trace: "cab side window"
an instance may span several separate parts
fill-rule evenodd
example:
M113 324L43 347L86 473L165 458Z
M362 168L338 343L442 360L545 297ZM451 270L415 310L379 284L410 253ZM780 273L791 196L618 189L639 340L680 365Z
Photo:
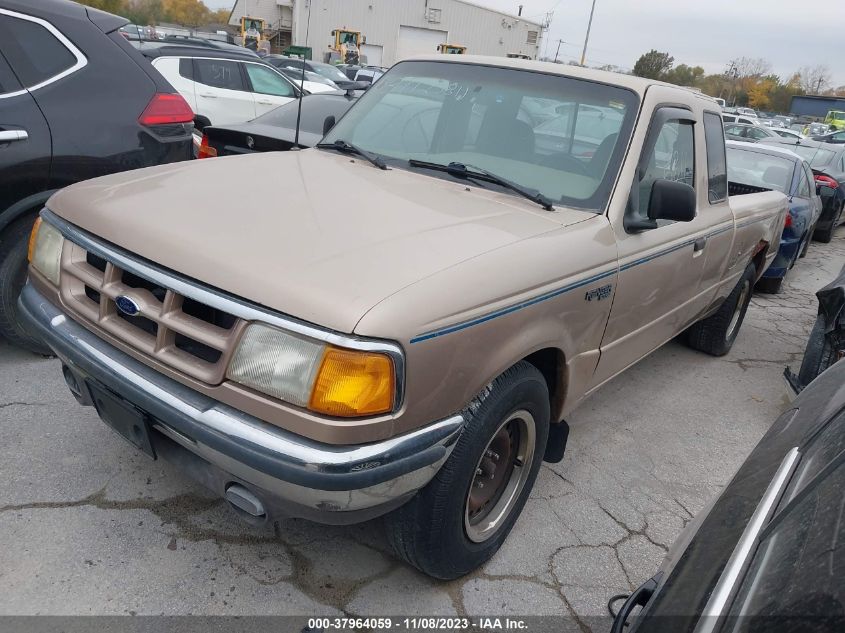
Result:
M295 97L293 86L278 73L266 67L256 64L246 63L245 67L252 86L252 91L257 93L285 97Z
M685 183L693 187L695 186L694 137L694 126L689 122L674 120L669 120L664 123L658 134L655 145L641 174L639 185L639 212L644 215L648 212L651 196L652 186L656 180L662 179Z
M707 159L708 179L708 199L711 204L726 200L728 193L728 185L725 143L721 118L716 114L704 112L704 127Z
M213 87L231 90L246 91L238 63L233 61L218 59L194 59L194 79L199 83Z

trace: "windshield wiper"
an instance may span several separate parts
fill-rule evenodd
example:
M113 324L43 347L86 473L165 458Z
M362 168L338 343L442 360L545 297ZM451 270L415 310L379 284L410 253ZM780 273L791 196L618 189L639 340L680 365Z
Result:
M341 152L355 154L361 156L380 169L384 170L388 169L387 165L381 157L366 151L342 139L337 139L330 143L320 143L316 145L317 148L326 149L332 149Z
M553 201L537 190L525 188L503 177L497 175L479 167L458 162L451 162L447 165L413 159L409 159L409 164L414 167L443 171L460 178L468 178L490 182L510 190L538 204L548 211L553 211Z

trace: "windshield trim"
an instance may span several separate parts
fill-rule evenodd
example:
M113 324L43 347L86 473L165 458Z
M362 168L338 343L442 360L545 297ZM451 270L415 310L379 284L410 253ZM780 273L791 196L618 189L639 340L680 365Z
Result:
M424 59L422 60L404 60L395 64L386 72L382 74L381 81L397 72L396 69L411 65L425 64L456 65L475 68L486 68L511 72L526 73L562 80L568 80L613 89L626 94L631 101L626 103L627 108L618 134L618 138L603 178L589 199L581 200L564 196L553 200L555 211L559 207L588 212L598 215L607 215L619 183L619 179L627 161L634 134L641 112L644 96L632 87L591 78L582 77L532 68L523 68L490 62L478 63L452 59L446 60ZM405 159L379 154L383 161L392 167L419 173L419 171L410 167ZM344 118L368 100L367 92L344 114ZM429 172L427 176L455 182L446 172ZM486 183L515 198L522 198L519 194L492 183ZM599 206L590 206L589 201L602 193L603 203ZM322 141L338 129L343 119L340 119ZM616 168L611 170L616 160Z

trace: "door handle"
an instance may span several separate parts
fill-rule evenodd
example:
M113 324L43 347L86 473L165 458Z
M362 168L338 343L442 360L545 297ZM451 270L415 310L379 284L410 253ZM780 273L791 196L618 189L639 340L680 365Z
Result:
M703 250L706 246L707 238L700 238L694 241L694 252L699 252Z
M0 131L0 143L4 143L11 142L27 140L28 138L28 132L25 130L7 130L5 131Z
M273 102L269 101L264 101L261 100L257 101L257 103L263 105L273 105Z
M210 98L217 98L217 95L210 93L201 93L200 95L201 97Z

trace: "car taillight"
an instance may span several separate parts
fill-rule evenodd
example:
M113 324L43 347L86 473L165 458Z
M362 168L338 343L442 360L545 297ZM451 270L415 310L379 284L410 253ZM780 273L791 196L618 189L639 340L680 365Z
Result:
M821 174L816 174L814 178L817 185L827 186L835 189L839 187L839 182L829 176Z
M198 151L197 158L201 159L213 157L217 157L218 155L217 150L209 145L209 140L206 134L203 134L200 146Z
M784 225L784 229L791 227L793 223L793 221L792 217L790 213L787 213L785 218Z
M194 114L186 100L180 94L156 93L140 116L138 120L141 125L148 126L188 123L193 122Z

